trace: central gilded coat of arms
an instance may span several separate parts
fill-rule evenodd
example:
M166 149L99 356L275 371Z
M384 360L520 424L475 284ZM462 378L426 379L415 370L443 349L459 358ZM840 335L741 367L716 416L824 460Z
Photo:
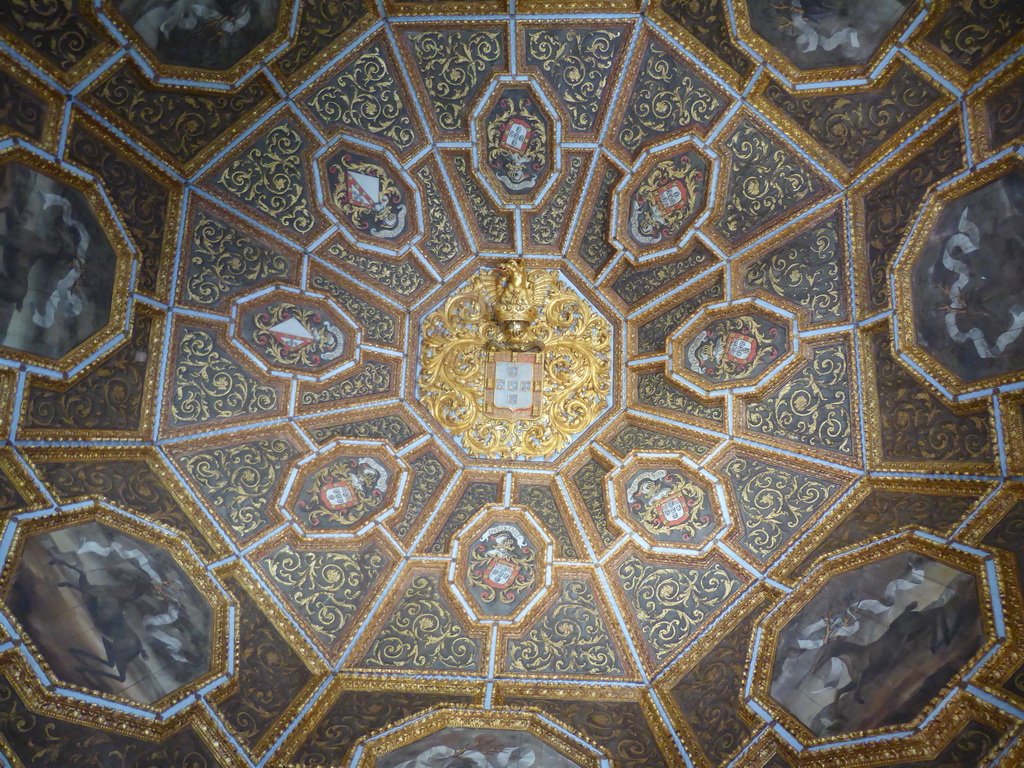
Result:
M610 390L611 326L593 308L559 281L556 273L538 269L528 271L521 259L514 259L477 275L424 320L420 359L419 398L443 427L453 435L470 455L488 458L547 459L560 452L607 407Z

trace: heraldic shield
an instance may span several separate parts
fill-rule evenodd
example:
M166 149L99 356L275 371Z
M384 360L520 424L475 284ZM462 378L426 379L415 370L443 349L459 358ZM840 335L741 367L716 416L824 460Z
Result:
M543 399L543 352L522 353L513 351L490 351L488 355L485 391L485 412L489 417L513 420L535 420L541 418Z

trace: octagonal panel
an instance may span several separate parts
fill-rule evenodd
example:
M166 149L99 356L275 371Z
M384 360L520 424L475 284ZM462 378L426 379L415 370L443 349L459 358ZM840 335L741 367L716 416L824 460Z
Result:
M280 291L240 305L236 333L239 341L269 367L280 371L318 374L335 369L352 359L356 353L359 329L325 302Z
M553 165L554 139L554 122L531 87L518 83L514 86L499 88L487 101L477 126L477 138L480 166L503 201L522 202L534 199L544 186Z
M633 457L617 474L614 482L617 501L617 516L652 544L674 544L697 548L725 525L725 521L713 486L709 481L680 461L662 458Z
M368 243L393 249L405 243L417 230L417 219L410 189L407 183L391 162L384 157L370 154L364 149L343 144L322 161L327 187L327 203L340 217L343 230L358 242Z
M215 664L215 636L224 629L220 606L215 609L193 580L194 564L189 569L178 559L181 554L95 519L63 526L53 526L27 535L15 563L5 576L5 604L22 628L33 649L58 682L145 706L161 701L209 676Z
M326 457L322 457L303 469L285 506L296 517L303 528L311 532L351 530L363 526L369 519L393 508L404 471L387 449L368 446L341 446Z
M175 68L197 69L235 74L240 63L247 58L251 61L275 31L282 16L282 7L288 5L280 0L202 0L186 3L174 0L159 0L155 2L141 2L137 0L108 0L111 6L111 16L142 44L140 49L149 53L156 62ZM274 35L274 43L280 35Z
M753 386L765 379L790 357L792 350L792 321L767 311L755 304L750 303L704 312L671 339L672 372L700 391L713 393L734 388Z
M71 186L72 177L62 174L51 175L10 158L0 166L0 233L0 276L0 347L50 364L56 361L58 365L83 357L81 345L108 327L123 311L128 254L120 255L104 232L117 229L97 197Z
M638 255L662 251L677 244L688 225L694 221L705 205L709 172L709 161L691 145L686 144L654 156L645 162L633 176L638 180L626 186L619 199L619 215L618 238L625 248Z
M914 238L906 263L899 264L900 306L912 305L912 315L906 329L901 326L901 345L954 391L962 392L1017 378L1024 367L1024 261L1020 258L1024 245L1024 169L1018 162L1010 166L1003 165L970 179L958 188L945 190L931 211L928 223Z
M900 552L874 560L847 557L833 565L832 575L824 578L822 570L795 592L780 614L767 623L763 643L771 650L770 681L762 680L771 708L780 709L813 739L838 738L875 729L905 728L915 723L979 653L986 641L982 603L983 583L970 562L947 561L940 551L914 543L913 548L903 544Z

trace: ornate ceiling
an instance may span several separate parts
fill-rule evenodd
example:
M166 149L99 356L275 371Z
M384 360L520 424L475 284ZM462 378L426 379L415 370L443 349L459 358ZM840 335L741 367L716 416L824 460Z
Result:
M0 4L0 473L0 749L17 766L379 766L383 768L957 766L1024 765L1024 242L1024 58L1024 6L1014 0L519 0L95 0L6 0Z

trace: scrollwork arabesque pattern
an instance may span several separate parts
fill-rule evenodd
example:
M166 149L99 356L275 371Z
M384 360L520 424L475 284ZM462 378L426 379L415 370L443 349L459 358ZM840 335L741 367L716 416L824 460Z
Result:
M281 54L275 58L274 63L287 78L294 75L368 12L364 0L310 0L300 4L299 20L293 44Z
M435 555L447 552L453 538L466 522L484 506L497 501L499 487L496 483L482 482L477 481L469 484L465 489L449 515L442 529L431 546L430 553Z
M235 580L231 578L225 586L238 605L238 636L240 643L236 657L237 692L215 705L234 735L244 742L249 749L254 749L260 739L282 714L309 679L310 674L301 659L248 594Z
M822 191L823 183L818 177L810 172L788 151L777 144L749 120L743 119L724 145L730 155L729 162L728 187L724 209L716 227L723 237L733 243L750 235L759 227L770 223Z
M821 479L780 466L767 464L751 458L739 456L734 458L725 465L724 472L729 478L744 528L739 544L758 560L765 562L796 534L803 524L815 515L822 512L839 485L835 482Z
M0 513L11 513L26 506L26 500L22 495L15 482L1 466L0 469ZM0 519L4 519L8 515L4 514Z
M764 92L765 97L802 128L827 151L839 160L847 170L854 171L892 136L922 113L940 97L938 89L904 64L897 69L886 83L870 91L838 95L794 96L773 80L769 83Z
M56 429L134 431L140 429L144 395L146 391L146 374L153 320L143 315L134 318L130 341L68 388L53 390L34 386L28 389L25 416L22 427L32 429Z
M428 233L423 243L424 250L439 263L446 264L458 256L460 251L458 239L453 222L442 201L440 191L431 166L424 164L417 169L415 174L420 183L424 199Z
M400 519L393 527L394 533L403 540L413 527L426 506L434 496L438 488L450 474L434 454L428 452L408 462L412 473L411 488Z
M328 645L334 644L342 635L353 616L365 603L368 594L374 587L389 564L389 560L374 544L357 552L331 551L301 551L285 545L262 559L261 565L272 581L280 590L287 601Z
M996 547L1005 550L1013 555L1017 563L1017 581L1024 592L1024 499L1013 505L983 539L983 543L991 547Z
M615 29L599 30L566 29L529 29L526 33L526 63L537 67L559 95L569 114L571 130L578 132L591 131L607 84L607 79L622 43L622 30Z
M621 455L626 455L634 451L680 452L699 457L706 455L711 450L708 445L697 443L679 436L648 429L632 424L628 424L615 434L610 443Z
M502 34L496 31L480 30L426 30L407 33L414 58L418 66L440 129L446 132L458 131L463 128L463 120L473 98L490 71L502 65L506 53Z
M185 296L189 302L208 307L215 306L224 299L261 282L286 276L290 269L288 262L281 254L244 235L235 228L203 211L198 211L195 219L188 258L188 270L185 282Z
M494 279L490 273L474 275L468 287L449 298L442 308L428 315L423 324L420 381L421 399L447 430L461 440L464 449L472 455L509 459L518 455L549 456L562 450L574 435L587 428L604 408L609 386L611 328L602 317L550 275L534 269L530 281L546 280L550 283L545 304L532 328L544 349L543 398L542 417L534 421L495 419L485 415L483 398L487 361L486 345L490 342L501 344L503 332L486 301Z
M754 64L733 41L729 27L730 12L724 0L661 0L661 6L666 13L722 60L728 66L745 79L754 69Z
M610 529L604 486L604 479L607 474L608 470L595 460L591 459L573 474L573 481L579 493L586 511L592 521L604 547L610 546L618 536Z
M1011 143L1018 141L1024 134L1024 76L1016 78L997 91L985 106L991 137L991 142L993 150L999 150Z
M377 306L346 290L335 282L319 274L314 274L311 280L313 287L329 294L346 310L352 314L362 327L365 340L392 344L396 341L397 323L394 317L385 312Z
M519 488L519 503L530 508L541 522L548 533L554 538L556 547L556 557L567 559L576 559L578 555L563 520L554 497L549 487L540 485L527 485Z
M1024 8L1015 2L1002 0L952 0L947 7L946 12L926 38L930 42L955 62L968 70L973 70L998 48L1006 43L1024 27Z
M848 349L844 342L815 349L812 354L812 360L805 364L778 392L748 403L746 409L746 425L748 429L808 446L847 455L853 452L853 441L851 417L851 394Z
M410 440L415 434L405 421L396 415L386 415L381 417L359 421L314 428L309 430L311 437L319 444L325 444L339 438L355 438L360 439L383 440L399 447Z
M637 398L640 403L677 412L683 414L718 422L724 422L724 409L721 405L712 406L706 405L696 400L685 391L669 382L662 371L655 371L637 375Z
M217 181L225 190L282 226L304 235L312 231L316 223L307 194L303 156L306 145L304 138L287 122L274 127L249 150L238 155L217 177Z
M373 396L390 390L392 378L392 367L388 364L369 360L360 371L345 379L322 390L302 392L300 400L304 406L334 402L349 399Z
M574 674L620 676L624 674L624 670L590 587L584 580L568 579L562 583L559 599L521 639L509 639L508 644L508 664L510 671L529 674Z
M422 273L408 260L397 263L388 262L381 259L373 259L365 255L351 252L339 244L328 247L328 253L334 258L360 272L372 280L404 297L412 296L425 285L426 281Z
M888 460L992 462L993 447L990 423L986 411L958 415L920 384L913 377L893 355L890 341L880 332L869 338L876 369L876 382L878 397L878 412L885 415L880 421L880 440L883 458Z
M388 618L387 622L362 661L362 666L373 668L388 668L473 671L479 667L479 641L470 637L439 594L436 578L419 574L413 578L402 599Z
M631 306L635 306L659 289L671 282L679 279L708 266L716 261L716 257L705 247L698 244L683 256L672 261L641 268L629 265L613 283L612 288L621 298Z
M593 194L594 206L580 242L580 255L593 271L598 273L616 252L608 238L612 191L623 175L614 166L608 165L605 169L598 186Z
M496 244L505 244L510 242L510 217L495 211L484 191L470 172L470 167L466 157L462 155L457 155L452 158L453 164L466 195L470 209L473 213L484 239L488 242Z
M50 108L35 92L14 78L13 74L0 70L0 125L21 133L37 141L43 139L43 131Z
M695 295L689 297L640 326L637 333L639 355L665 351L666 339L684 322L698 311L703 304L713 302L723 298L723 278L719 273L713 283Z
M266 527L272 521L268 511L273 501L271 495L286 464L297 455L295 448L284 438L269 438L230 447L213 449L185 457L183 463L189 475L211 507L238 538L243 541Z
M409 114L383 48L378 42L366 49L327 84L305 101L322 123L335 131L338 126L348 126L389 140L401 151L408 150L417 140L415 126Z
M180 90L160 89L149 84L128 64L124 64L90 90L90 97L112 112L122 121L141 133L182 166L192 162L219 137L241 120L250 116L271 93L260 81L252 81L234 91L222 94L191 91L185 95Z
M618 141L635 156L642 145L689 126L708 127L726 106L724 100L703 82L688 68L683 66L655 39L648 43L633 92L628 103L618 135Z
M101 43L97 31L85 19L78 10L78 3L73 0L4 0L0 5L0 23L63 72L68 72L89 55Z
M537 215L529 219L529 235L532 242L539 245L555 245L567 224L567 210L577 189L584 163L582 156L574 155L569 158L567 175L552 197L550 203Z
M743 278L748 287L761 289L793 302L810 312L813 323L843 320L847 315L847 302L843 271L843 245L840 240L836 219L831 219L790 240L784 245L749 265Z
M242 367L228 357L220 348L211 332L192 328L185 328L181 336L172 387L171 418L174 426L194 425L220 419L226 419L275 410L278 406L278 393L273 387L257 383Z
M643 562L634 555L630 555L617 569L616 573L645 638L658 662L662 662L697 631L716 609L741 587L743 583L718 562L705 569L685 569Z

